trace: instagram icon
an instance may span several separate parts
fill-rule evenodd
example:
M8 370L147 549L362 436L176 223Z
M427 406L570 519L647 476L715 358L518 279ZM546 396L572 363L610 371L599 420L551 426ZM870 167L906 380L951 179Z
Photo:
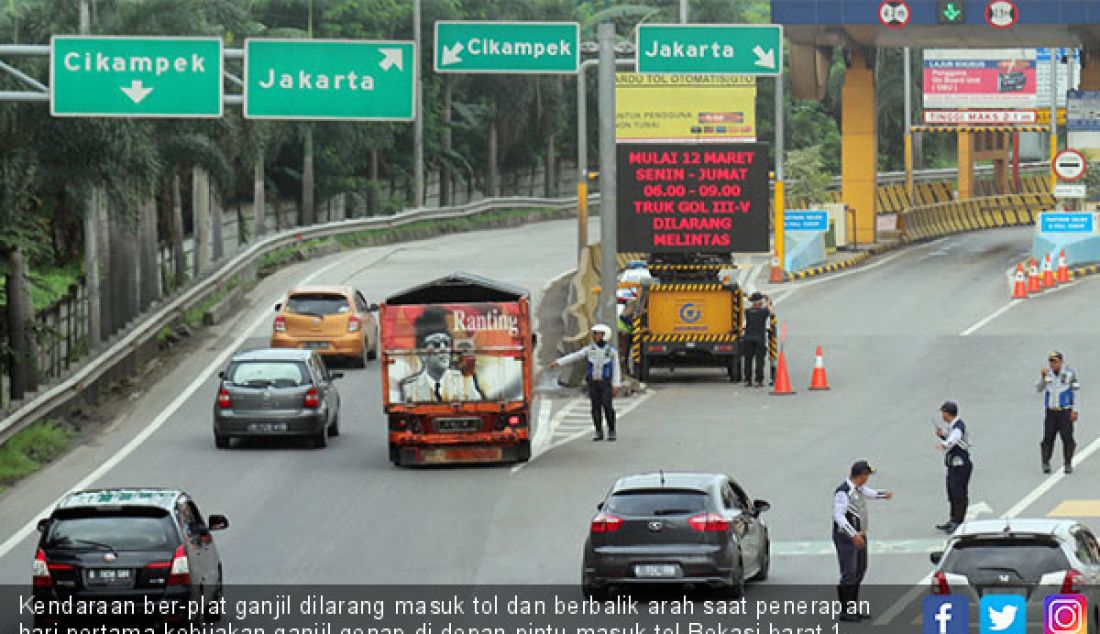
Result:
M1044 634L1085 634L1087 630L1087 599L1083 595L1075 594L1054 594L1044 597Z

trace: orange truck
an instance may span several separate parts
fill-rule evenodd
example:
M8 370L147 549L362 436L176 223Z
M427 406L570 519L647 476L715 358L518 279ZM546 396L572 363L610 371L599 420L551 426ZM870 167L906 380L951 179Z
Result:
M525 461L530 458L532 381L534 357L534 337L531 331L529 294L526 290L465 273L456 273L389 296L380 308L383 407L388 421L389 456L395 466L444 463Z

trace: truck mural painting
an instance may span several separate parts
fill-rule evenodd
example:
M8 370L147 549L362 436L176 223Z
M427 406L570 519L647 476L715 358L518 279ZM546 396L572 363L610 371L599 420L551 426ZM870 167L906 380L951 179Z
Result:
M530 456L529 418L534 340L531 332L528 291L467 274L457 273L390 296L380 308L380 319L384 407L389 425L390 460L396 465L468 462L526 461Z

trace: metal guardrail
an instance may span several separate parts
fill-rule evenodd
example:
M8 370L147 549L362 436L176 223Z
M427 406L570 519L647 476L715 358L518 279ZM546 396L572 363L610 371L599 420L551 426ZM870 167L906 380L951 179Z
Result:
M264 254L299 242L373 229L391 229L422 221L466 218L496 211L539 208L564 209L577 206L576 198L546 198L515 197L487 199L452 208L421 208L406 211L390 216L350 219L306 227L297 227L262 239L229 260L164 305L156 308L153 313L66 378L20 406L0 422L0 442L6 441L13 434L48 415L66 403L123 360L140 346L153 339L160 330L177 319L206 294L234 276Z

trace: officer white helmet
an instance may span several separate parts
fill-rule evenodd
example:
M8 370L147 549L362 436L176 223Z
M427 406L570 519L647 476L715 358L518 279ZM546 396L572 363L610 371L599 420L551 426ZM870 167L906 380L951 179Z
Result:
M597 332L602 333L605 338L610 338L612 331L610 327L604 324L596 324L591 327L591 331L594 333Z

